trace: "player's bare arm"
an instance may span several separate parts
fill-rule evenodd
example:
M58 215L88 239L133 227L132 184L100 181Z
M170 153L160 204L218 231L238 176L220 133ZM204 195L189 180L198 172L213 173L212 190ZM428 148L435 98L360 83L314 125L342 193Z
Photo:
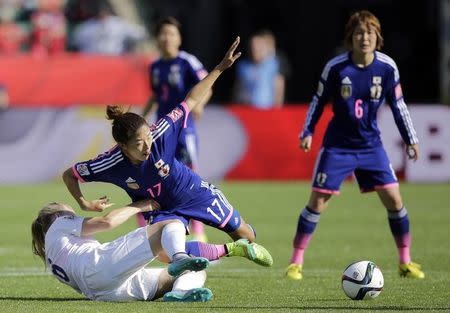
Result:
M237 37L228 50L224 57L221 61L205 78L195 85L189 93L186 98L186 103L191 111L203 100L205 96L210 90L219 76L227 69L232 66L235 61L241 56L241 52L234 53L240 42L240 37Z
M115 228L127 221L131 217L138 213L146 212L154 210L159 209L159 204L152 200L141 201L135 202L127 206L113 210L105 215L100 217L84 218L83 223L81 235L84 236L88 236L97 233L110 230Z
M98 199L92 200L87 200L82 193L79 184L78 179L74 175L71 168L68 168L63 174L63 180L67 188L71 194L77 202L82 210L87 211L94 211L101 212L105 209L113 205L112 203L109 203L109 198L105 196Z

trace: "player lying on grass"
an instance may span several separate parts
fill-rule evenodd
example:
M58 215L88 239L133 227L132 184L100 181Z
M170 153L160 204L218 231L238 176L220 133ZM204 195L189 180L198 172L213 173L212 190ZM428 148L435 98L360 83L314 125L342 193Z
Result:
M110 242L100 243L91 235L116 228L137 213L151 211L156 204L150 200L134 203L128 206L116 209L101 217L85 217L77 216L72 208L66 204L50 203L41 209L32 224L32 252L40 257L56 278L92 300L105 301L153 300L163 297L163 301L209 301L212 297L212 291L203 287L206 279L206 272L202 270L208 266L208 260L197 257L191 257L184 253L184 247L177 247L167 240L167 233L180 222L176 220L166 220L160 223L137 229ZM145 268L164 248L169 255L176 255L184 262L173 263L167 268Z

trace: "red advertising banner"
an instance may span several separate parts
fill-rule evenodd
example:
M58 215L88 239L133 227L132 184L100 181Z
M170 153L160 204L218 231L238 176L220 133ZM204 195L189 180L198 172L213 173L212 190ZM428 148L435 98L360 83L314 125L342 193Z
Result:
M257 110L253 108L240 106L233 106L229 109L241 122L249 137L247 149L242 158L225 177L229 179L249 180L254 179L287 180L309 179L312 175L316 156L321 146L323 136L328 122L333 114L327 106L317 126L313 140L312 150L305 154L299 147L298 136L306 117L308 106L304 106L287 106L281 109L263 110Z
M8 56L0 57L0 82L7 87L10 99L11 106L40 106L44 104L48 106L65 106L85 104L112 104L116 103L136 105L143 105L150 95L147 73L147 65L150 61L148 57L137 56L115 57L74 54L68 53L47 58L37 57L30 55Z

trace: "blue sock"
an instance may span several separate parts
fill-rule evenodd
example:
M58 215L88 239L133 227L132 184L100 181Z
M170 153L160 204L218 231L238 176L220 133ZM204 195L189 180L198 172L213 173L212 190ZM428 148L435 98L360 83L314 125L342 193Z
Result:
M404 207L399 211L388 211L388 219L391 231L394 236L404 235L405 234L409 233L409 220L407 212L405 207Z

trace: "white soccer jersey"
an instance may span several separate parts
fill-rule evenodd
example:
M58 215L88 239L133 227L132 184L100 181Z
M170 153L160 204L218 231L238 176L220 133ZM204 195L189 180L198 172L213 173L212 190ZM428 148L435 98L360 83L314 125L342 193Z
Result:
M143 268L154 258L147 237L146 228L139 228L111 242L102 244L91 237L80 237L84 218L76 216L63 216L56 219L48 230L45 239L45 246L47 265L51 272L62 282L70 286L90 299L104 301L151 300L155 294L159 275L161 270L157 269L151 270Z
M79 292L83 293L88 297L90 296L84 292L87 291L84 280L84 273L87 265L91 262L92 256L92 252L96 247L101 246L99 242L90 237L80 237L84 218L76 216L61 216L55 220L48 230L45 237L45 249L47 266L56 277L62 282L72 287Z

